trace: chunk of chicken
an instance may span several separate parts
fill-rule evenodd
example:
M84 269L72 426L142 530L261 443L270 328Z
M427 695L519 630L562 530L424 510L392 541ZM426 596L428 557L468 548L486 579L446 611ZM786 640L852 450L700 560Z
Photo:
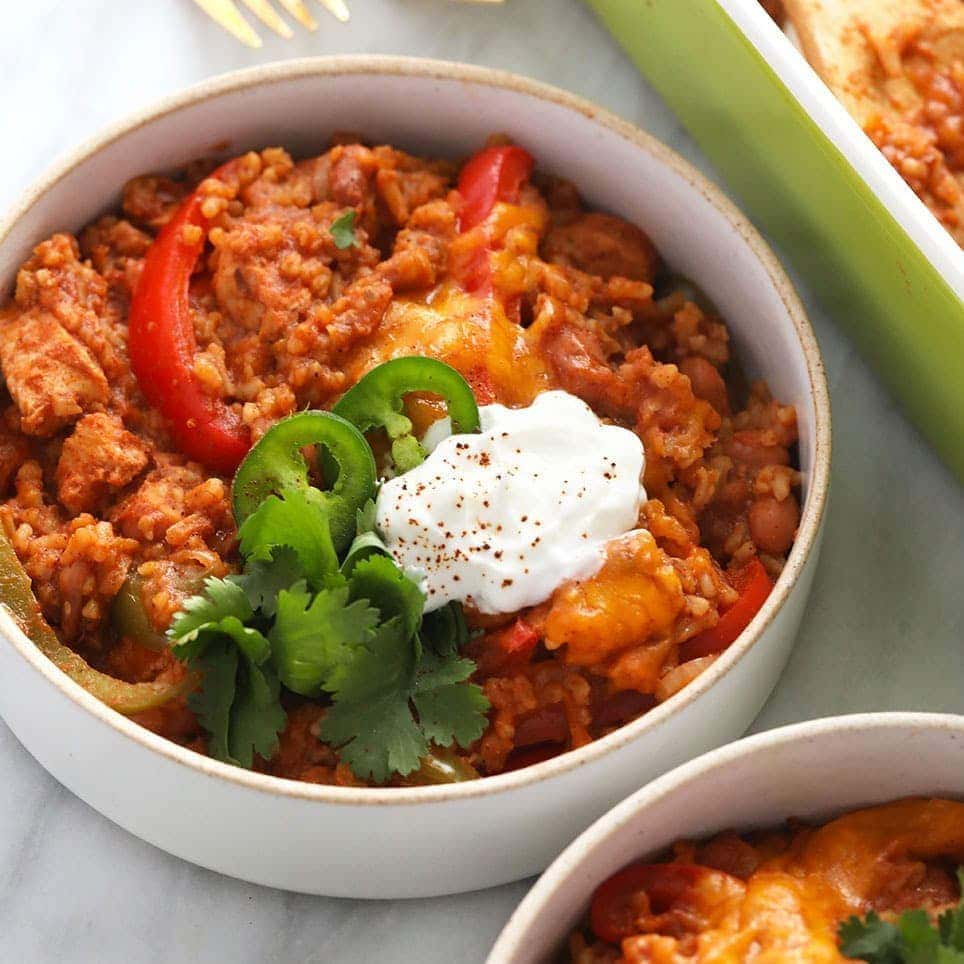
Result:
M216 477L206 478L203 469L194 463L182 465L170 457L157 454L155 467L142 480L136 490L109 510L108 516L120 533L127 537L138 540L150 549L163 541L171 548L202 548L207 540L223 549L225 540L230 541L234 530L230 507L229 490L224 481Z
M93 511L98 508L111 491L124 487L143 471L149 460L150 447L146 442L125 429L118 417L102 413L93 413L83 417L64 443L56 471L59 502L71 512Z
M86 347L74 337L48 312L37 307L22 312L12 308L0 316L0 363L8 390L20 412L22 432L29 435L49 436L86 413L106 404L109 392L108 383L103 371Z

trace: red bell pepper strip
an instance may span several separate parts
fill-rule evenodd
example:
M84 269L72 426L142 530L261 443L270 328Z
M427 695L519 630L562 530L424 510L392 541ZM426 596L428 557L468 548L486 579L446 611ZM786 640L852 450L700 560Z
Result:
M540 633L521 618L516 618L512 623L497 629L491 629L469 643L468 650L482 676L501 675L516 671L521 671L530 661L542 637Z
M515 660L525 661L530 657L540 639L539 632L519 616L511 625L495 634L496 643L505 655Z
M504 145L485 148L470 159L463 167L459 178L458 189L463 201L459 216L460 230L464 233L484 221L492 211L497 202L516 203L522 188L531 174L534 162L532 156L522 148L514 145Z
M636 863L623 869L601 884L594 893L590 911L590 924L597 938L618 945L621 941L637 932L636 918L647 906L639 898L643 893L648 900L650 911L646 916L657 916L675 910L697 916L704 909L700 905L708 901L714 903L729 892L743 890L742 882L723 872L696 865L673 863L658 864Z
M231 475L251 446L250 433L237 414L220 399L206 393L192 370L197 347L189 304L190 279L204 246L209 221L201 211L205 196L196 191L187 197L147 250L143 270L130 306L128 347L132 367L147 401L168 419L175 444L185 454L224 475ZM217 177L225 168L220 168L210 176Z
M500 629L488 632L480 641L485 650L480 656L480 665L484 665L486 673L503 674L511 670L520 669L529 662L541 638L540 634L529 624L520 617L510 624Z
M484 222L489 216L497 203L517 203L522 188L530 176L534 163L532 156L522 148L512 145L487 147L475 155L463 166L457 187L463 200L459 215L459 229L464 233ZM455 271L464 289L470 293L491 293L492 277L489 244L482 244L470 254L463 264L456 266Z
M772 588L772 583L762 564L754 557L732 580L740 595L734 604L723 613L715 626L684 642L680 648L679 658L681 662L722 652L737 639L763 605Z

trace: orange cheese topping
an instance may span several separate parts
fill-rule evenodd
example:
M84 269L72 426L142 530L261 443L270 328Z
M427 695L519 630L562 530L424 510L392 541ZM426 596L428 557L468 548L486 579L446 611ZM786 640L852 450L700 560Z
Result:
M389 359L409 355L423 355L437 358L455 367L472 384L481 403L495 401L512 406L529 405L537 394L551 386L546 367L526 331L508 320L498 304L492 299L483 300L447 284L432 293L426 302L396 301L389 308L374 340L352 356L347 369L349 380L353 382L368 370Z
M538 256L539 239L545 230L548 216L544 204L531 203L514 205L499 203L485 223L451 239L448 258L450 273L458 274L458 265L470 264L476 257L489 256L493 288L498 298L469 293L449 276L420 300L394 300L370 342L350 358L347 374L351 383L371 368L392 358L415 354L436 357L458 369L475 389L481 404L494 401L514 407L530 404L537 394L553 386L535 331L526 329L507 316L505 306L515 304L528 287L529 263Z
M634 933L625 937L618 948L601 940L589 945L579 932L571 940L572 959L579 964L597 964L601 961L726 964L745 962L841 962L847 960L838 949L837 930L845 918L874 911L884 914L922 907L935 914L960 899L952 870L964 861L964 803L938 799L908 799L847 814L820 827L757 835L747 840L728 832L704 844L677 843L674 863L666 865L668 877L677 864L697 865L702 872L684 889L677 888L668 904L659 905L660 895L651 882L649 892L639 890L628 898L636 913ZM594 901L594 922L600 912Z
M666 556L660 552L649 530L638 530L610 543L604 565L594 576L559 588L553 597L545 625L547 647L551 649L567 644L566 661L577 665L592 666L601 664L625 649L641 642L653 643L645 652L652 652L652 689L655 685L664 660L666 647L659 642L669 640L670 632L684 603L683 591L678 576Z

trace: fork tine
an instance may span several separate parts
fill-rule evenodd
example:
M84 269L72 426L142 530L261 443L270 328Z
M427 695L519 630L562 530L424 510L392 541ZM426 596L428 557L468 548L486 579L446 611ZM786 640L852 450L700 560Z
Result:
M290 39L293 35L292 29L279 15L267 0L243 0L244 5L262 21L266 26L285 39Z
M319 26L301 0L278 0L285 10L303 26L310 31L316 30Z
M343 0L317 0L323 6L337 19L341 22L348 22L350 15L348 8Z
M232 0L193 0L205 13L242 43L253 48L259 48L263 45L259 36L244 18Z

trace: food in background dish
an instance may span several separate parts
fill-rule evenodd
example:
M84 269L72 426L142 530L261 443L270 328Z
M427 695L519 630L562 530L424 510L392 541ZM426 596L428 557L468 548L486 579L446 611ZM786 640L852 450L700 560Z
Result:
M763 7L775 22L781 25L784 23L786 15L782 0L760 0Z
M805 55L899 173L934 213L959 244L964 245L964 4L957 0L839 0L829 3L818 0L785 0L786 12L797 33Z
M799 518L795 412L740 376L722 319L691 285L666 271L645 232L614 215L586 210L572 184L537 172L524 149L496 141L461 166L347 139L320 156L296 162L280 148L247 154L216 168L199 162L178 177L144 176L125 185L122 210L40 244L19 274L13 299L0 313L0 361L9 394L0 443L3 528L24 569L7 550L8 601L44 652L105 702L167 738L218 758L282 777L333 784L449 782L505 772L585 744L637 717L693 680L735 640L763 604L791 546Z
M832 962L861 959L876 964L953 962L964 958L964 906L961 889L964 858L964 803L938 799L909 799L849 813L817 828L794 821L786 829L739 835L728 831L704 843L676 843L670 861L629 865L596 889L587 922L570 936L565 959L577 964L617 964L768 961Z

